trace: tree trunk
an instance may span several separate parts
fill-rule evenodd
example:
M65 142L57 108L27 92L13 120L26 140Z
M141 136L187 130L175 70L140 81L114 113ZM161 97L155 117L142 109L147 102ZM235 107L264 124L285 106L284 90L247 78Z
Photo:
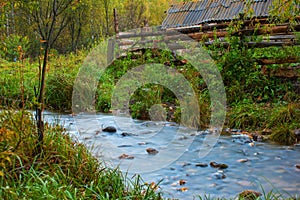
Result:
M37 153L42 153L42 148L44 136L44 124L42 114L44 107L44 96L45 80L48 57L49 50L53 41L52 41L54 26L56 22L57 12L57 0L53 0L53 6L52 10L53 14L50 28L46 38L43 38L44 41L46 39L44 51L43 66L42 65L41 77L39 85L38 97L37 102L38 100L38 106L36 110L37 127L38 131L38 133Z

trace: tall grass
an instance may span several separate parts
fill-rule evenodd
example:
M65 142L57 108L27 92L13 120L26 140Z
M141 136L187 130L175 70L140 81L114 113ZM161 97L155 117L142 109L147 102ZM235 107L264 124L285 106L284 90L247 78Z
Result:
M32 116L28 113L13 112L3 111L0 115L0 196L4 199L161 199L161 194L155 191L155 189L142 182L140 178L131 178L124 175L117 169L110 169L106 168L94 157L90 153L85 146L72 140L64 131L61 127L46 127L43 149L42 153L37 154L35 149L36 145L36 132L34 124L32 122ZM22 123L24 128L20 127Z

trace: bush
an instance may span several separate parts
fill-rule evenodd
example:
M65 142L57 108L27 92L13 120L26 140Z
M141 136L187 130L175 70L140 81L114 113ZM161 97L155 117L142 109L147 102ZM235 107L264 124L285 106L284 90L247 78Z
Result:
M16 35L12 34L5 39L1 47L1 53L0 55L4 58L9 61L15 61L19 60L20 56L20 52L22 52L24 55L30 48L30 43L28 37L25 36L25 37L18 35Z

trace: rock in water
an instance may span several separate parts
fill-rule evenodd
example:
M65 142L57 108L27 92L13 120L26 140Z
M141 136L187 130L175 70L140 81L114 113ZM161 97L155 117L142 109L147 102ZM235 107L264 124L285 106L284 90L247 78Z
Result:
M159 153L159 151L153 148L147 148L146 150L148 154L153 155L157 155L155 154Z
M111 132L112 133L117 131L115 127L111 126L109 126L102 129L103 132Z
M119 159L134 159L134 156L132 156L127 154L123 154L119 156Z
M296 166L295 164L296 168L300 169L300 164L296 164Z
M213 176L217 179L225 179L226 177L226 176L222 170L218 170L220 171L213 173Z
M210 166L214 168L224 169L228 168L228 165L226 164L221 163L221 164L214 162L210 162Z
M248 161L247 157L246 159L241 159L237 160L237 162L244 163Z
M135 134L128 132L124 132L120 135L124 137L129 136L133 136Z
M183 185L186 184L186 180L181 179L180 181L179 179L179 185Z
M239 198L241 198L247 200L254 200L261 196L262 194L259 192L257 192L253 190L246 190L238 194Z
M196 167L207 167L209 165L205 163L198 163L197 162Z

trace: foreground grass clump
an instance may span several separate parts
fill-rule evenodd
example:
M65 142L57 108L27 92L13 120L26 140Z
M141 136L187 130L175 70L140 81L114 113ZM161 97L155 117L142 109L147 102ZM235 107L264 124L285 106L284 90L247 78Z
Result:
M36 154L36 132L32 116L28 113L24 112L2 111L0 115L0 196L4 199L106 199L161 199L161 194L154 192L155 188L143 183L139 177L135 177L133 181L126 177L117 169L109 169L100 164L97 159L93 157L83 145L75 142L59 127L51 127L47 126L46 129L42 153Z

